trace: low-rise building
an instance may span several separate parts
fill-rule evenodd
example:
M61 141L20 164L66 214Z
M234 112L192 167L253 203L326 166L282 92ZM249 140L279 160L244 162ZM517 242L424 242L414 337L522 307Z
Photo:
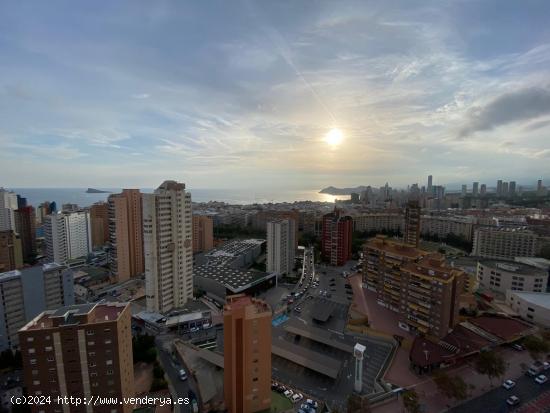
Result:
M538 292L540 293L508 290L506 294L506 302L509 307L520 315L525 320L542 326L550 329L550 293Z
M545 292L549 273L536 267L519 262L511 261L485 259L478 261L477 268L477 276L481 287L504 294L509 290L515 291L536 292Z
M421 216L421 235L429 235L436 236L440 238L444 238L452 234L463 238L471 242L473 235L473 230L475 223L475 218L470 216L449 216L427 215Z

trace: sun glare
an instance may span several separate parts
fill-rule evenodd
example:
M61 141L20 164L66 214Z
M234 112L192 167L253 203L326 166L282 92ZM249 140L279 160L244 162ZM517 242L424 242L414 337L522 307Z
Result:
M337 128L333 128L326 134L325 141L327 144L334 148L338 146L342 143L343 139L343 134L341 130Z

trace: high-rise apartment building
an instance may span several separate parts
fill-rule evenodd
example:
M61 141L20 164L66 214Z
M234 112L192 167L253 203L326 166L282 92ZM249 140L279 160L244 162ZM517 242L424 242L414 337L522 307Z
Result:
M122 193L110 195L108 199L109 205L109 235L111 248L110 261L110 266L111 270L116 276L119 282L127 280L144 272L143 227L142 198L139 189L124 189Z
M19 344L17 332L24 324L46 309L55 309L65 305L74 304L73 273L65 267L55 263L51 263L43 266L36 266L23 269L0 273L0 351L9 348L16 348Z
M109 204L106 202L97 202L90 207L91 235L92 233L92 248L98 248L103 246L109 242Z
M501 195L504 196L508 196L509 192L509 183L507 182L503 182L502 185L502 191Z
M85 256L92 251L91 229L90 216L89 211L79 211L67 213L54 213L45 217L45 223L44 227L47 259L51 262L65 263L68 260Z
M294 266L295 256L295 228L296 222L292 219L285 219L268 222L267 226L267 272L275 272L279 275L287 275L291 274Z
M514 181L510 181L509 184L508 189L508 193L510 196L514 196L516 193L516 182Z
M478 196L479 194L479 182L473 182L472 191L472 195L474 196Z
M335 208L333 212L324 215L322 223L321 252L324 260L335 266L342 266L351 258L352 244L353 221L351 217L343 214L340 209Z
M497 186L496 190L497 196L501 196L502 194L503 182L502 180L498 180L497 182Z
M471 255L480 257L502 259L513 259L516 257L532 257L536 255L538 245L537 244L538 238L537 234L529 230L523 228L503 227L479 227L474 232L474 238L472 251Z
M42 411L67 413L71 412L102 413L130 413L133 409L133 404L122 402L124 398L134 397L134 382L131 327L131 311L129 303L101 303L68 306L39 314L19 331L25 383L29 396L52 396L52 404L44 406L35 404L30 406L33 413ZM58 396L75 396L92 400L93 396L116 398L117 403L77 405L55 403Z
M24 206L15 211L16 229L20 236L22 248L23 260L28 263L32 263L37 255L36 236L36 222L35 211L32 206Z
M203 252L207 252L213 249L213 220L210 216L204 215L197 215L193 214L193 253Z
M13 192L0 188L0 231L11 230L16 230L14 213L18 208L17 195Z
M263 411L270 408L271 404L271 311L268 305L263 301L251 298L243 294L227 296L227 302L224 308L224 393L225 405L230 413L250 413Z
M487 189L486 184L481 184L480 189L480 194L481 196L485 196L487 192Z
M406 244L418 247L420 238L420 233L421 211L418 201L414 200L408 201L405 213L405 220L404 241Z
M466 196L467 194L467 185L463 184L461 187L461 194L462 196Z
M427 252L406 244L390 240L383 236L379 236L366 242L364 252L364 279L368 289L377 292L377 303L399 314L399 326L406 331L443 337L458 323L459 296L463 289L464 273L452 267L446 267L444 256Z
M433 188L432 175L429 175L428 178L427 191L429 195L432 195L433 191Z
M193 263L192 244L192 212L191 194L185 190L185 184L174 181L165 181L151 194L143 194L143 223L147 308L152 311L167 312L175 308L183 307L188 300L193 297L193 284L192 267Z
M23 267L23 261L21 240L16 232L11 230L4 231L0 231L0 272L9 271Z

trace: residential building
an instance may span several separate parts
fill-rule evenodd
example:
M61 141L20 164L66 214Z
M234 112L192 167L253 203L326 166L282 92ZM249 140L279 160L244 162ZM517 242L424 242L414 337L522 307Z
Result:
M487 192L487 189L486 184L481 184L480 189L480 194L481 196L485 196Z
M509 307L520 315L523 319L546 328L550 328L550 293L542 292L537 293L533 292L517 291L508 290L506 293L506 303Z
M269 410L271 403L271 318L272 314L268 305L263 301L252 298L242 294L227 297L227 302L224 308L224 393L225 405L229 413L249 413Z
M413 246L418 247L420 238L420 223L421 219L420 216L421 210L418 201L414 200L410 200L407 204L405 215L405 220L404 241L405 243Z
M93 249L102 247L109 242L109 204L106 202L97 202L91 206L90 211L92 245Z
M480 286L502 294L506 294L507 290L531 292L545 292L549 276L547 271L520 262L499 260L484 259L477 262L477 276Z
M497 186L496 190L497 196L501 196L503 193L503 182L502 180L498 180L497 182Z
M24 206L15 211L16 230L20 236L22 249L23 261L28 263L32 263L37 255L36 234L36 224L35 209L31 206Z
M378 236L366 243L364 251L364 279L368 289L377 292L377 303L399 314L399 327L407 331L441 337L447 334L458 322L459 296L463 291L464 272L446 265L444 256L426 252L407 244L391 240L383 236Z
M130 303L97 303L68 306L57 309L43 312L26 324L19 332L24 371L24 378L29 396L51 396L54 401L57 396L72 396L90 399L95 396L114 398L120 401L134 396L134 382ZM30 408L33 413L44 411L116 413L130 413L134 407L131 403L101 404L89 404L85 407L72 404L58 404L54 402L50 405L33 404Z
M354 231L363 232L382 232L386 231L390 232L399 233L403 231L404 225L404 215L397 212L377 212L375 213L368 213L352 215Z
M280 220L267 222L267 265L266 267L268 272L275 272L279 275L290 275L293 271L295 259L295 228L296 224L293 219L284 219Z
M502 185L502 191L501 195L504 196L508 196L509 194L509 183L507 182L503 182Z
M473 182L472 190L472 194L474 197L479 195L479 182Z
M321 252L324 260L335 266L342 266L351 258L352 246L352 241L353 221L351 217L343 214L342 210L336 208L333 212L323 215L322 225Z
M147 310L161 312L168 312L175 308L183 307L193 295L193 284L192 223L191 194L185 190L185 184L174 181L165 181L151 194L143 194L143 223Z
M514 181L510 181L509 184L508 190L508 194L511 196L514 196L516 193L516 182Z
M23 261L21 240L16 232L12 230L7 230L3 231L0 231L0 272L9 271L23 267Z
M466 196L467 194L467 185L463 184L461 188L461 194L462 196Z
M425 215L421 217L420 234L427 235L436 236L442 239L452 234L463 238L466 240L471 241L473 236L473 231L475 224L475 218L470 216L453 216L431 215Z
M111 270L119 282L125 281L132 277L143 274L144 270L143 222L142 203L141 192L137 189L125 189L119 194L113 194L108 197L109 209L109 236L111 249L110 260L110 266Z
M14 192L9 191L3 188L0 188L0 231L12 230L15 231L16 229L14 212L18 209L18 205L17 196Z
M486 258L507 259L514 259L514 257L531 257L536 255L537 249L537 235L532 231L522 228L492 227L479 227L474 232L474 237L472 255Z
M44 227L47 259L51 262L65 263L68 260L85 256L92 251L91 228L90 215L89 211L78 211L76 212L70 212L54 213L45 217L45 223Z
M204 215L197 215L193 214L193 253L203 252L207 252L213 249L213 220L210 216Z
M55 309L61 306L74 304L73 273L57 263L52 263L41 266L36 266L23 269L0 273L0 351L10 348L17 348L19 344L17 332L25 323L46 309Z
M429 195L432 195L433 193L433 183L432 179L433 179L432 175L430 175L428 176L427 191Z

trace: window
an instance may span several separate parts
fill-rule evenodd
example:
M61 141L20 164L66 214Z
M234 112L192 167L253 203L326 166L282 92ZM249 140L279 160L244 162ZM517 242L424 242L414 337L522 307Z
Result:
M34 337L27 337L27 342L33 342L34 341Z
M29 348L28 351L29 354L33 354L35 353L35 349L33 348Z
M45 347L45 351L51 351L54 349L50 346L46 346L48 347Z
M88 336L91 336L95 334L93 330L87 330L86 333Z

